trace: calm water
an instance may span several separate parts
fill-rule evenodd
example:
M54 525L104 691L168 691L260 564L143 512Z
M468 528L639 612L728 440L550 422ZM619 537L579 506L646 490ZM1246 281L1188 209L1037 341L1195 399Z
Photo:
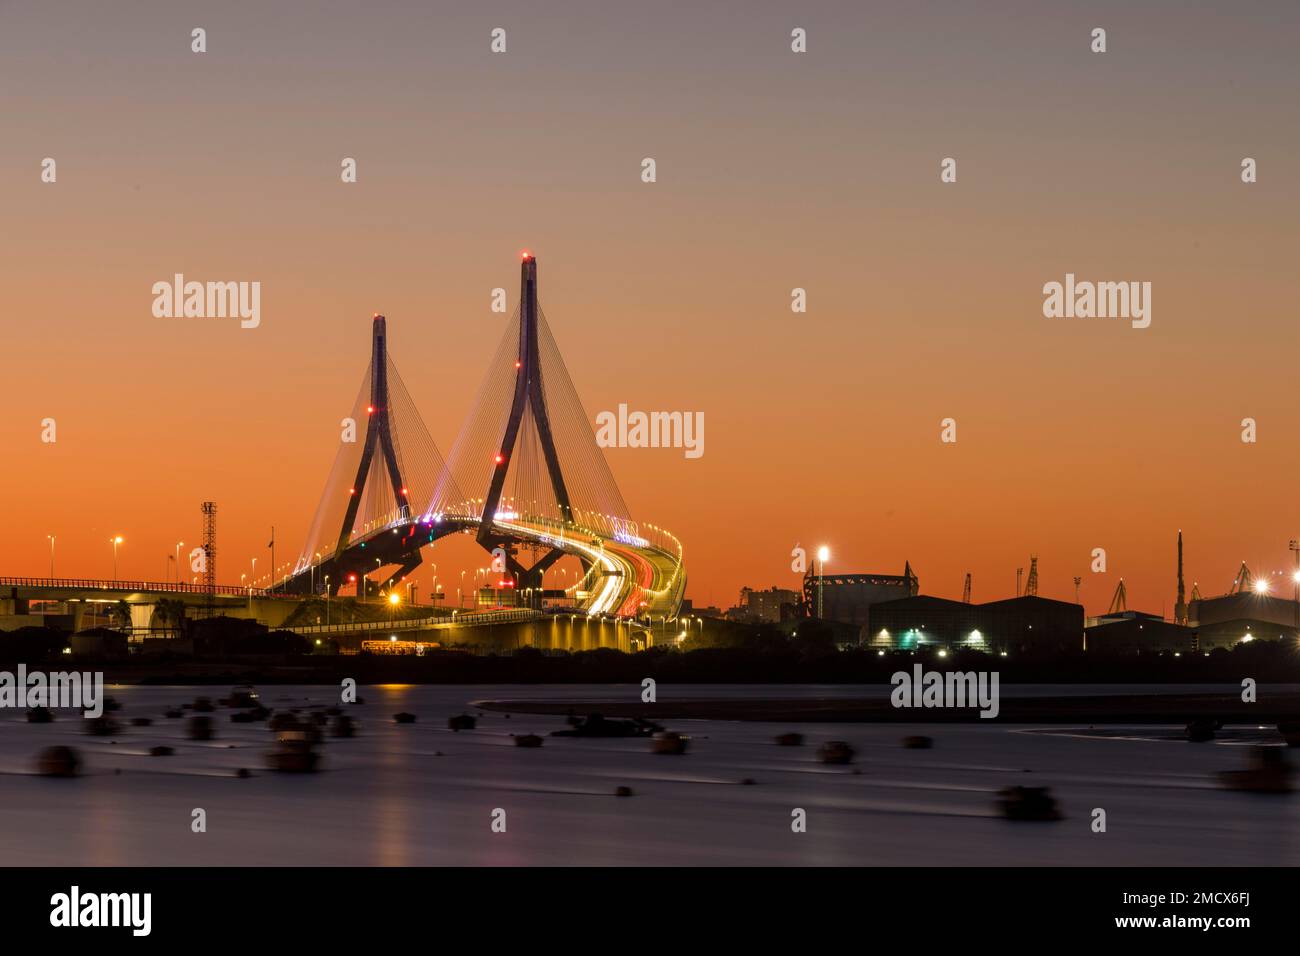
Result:
M161 713L200 694L222 697L228 688L117 687L109 691L126 705L117 718L153 717L150 728L126 728L116 739L88 737L65 711L53 725L28 725L21 712L0 710L0 863L9 865L546 864L1055 864L1300 865L1300 794L1275 797L1221 791L1212 774L1245 765L1245 743L1272 737L1243 730L1212 744L1190 745L1176 739L1181 728L1109 728L1106 736L986 722L958 725L780 724L674 720L669 726L692 736L690 753L680 757L652 755L646 740L583 740L548 737L540 750L516 748L510 733L546 733L564 726L561 718L487 713L474 731L450 732L445 719L479 700L510 698L637 699L638 686L470 687L392 686L362 688L366 703L348 710L360 722L357 738L324 740L324 772L308 775L273 774L262 767L274 735L262 724L231 724L225 707L214 712L218 737L206 743L186 740L183 720L166 720ZM994 793L1009 784L1050 785L1067 818L1051 824L1012 824L994 815ZM661 687L658 697L875 696L880 687ZM40 778L31 769L38 750L52 744L72 744L84 757L84 777L72 780ZM274 708L334 704L337 692L323 687L263 687L263 702ZM853 768L828 767L816 762L815 746L826 739L849 740L859 751ZM934 737L932 751L903 750L898 739L911 731ZM777 748L772 736L792 728L806 734L803 748ZM1108 833L1094 835L1089 826L1092 807L1108 811ZM1136 691L1126 687L1052 688L1058 694ZM791 833L791 809L807 810L808 832ZM507 832L492 833L489 825L494 808L506 810ZM207 833L191 833L191 810L207 811ZM402 709L419 715L414 725L394 725L389 718ZM147 749L162 743L176 748L174 757L150 757ZM612 795L621 784L636 791L631 798Z

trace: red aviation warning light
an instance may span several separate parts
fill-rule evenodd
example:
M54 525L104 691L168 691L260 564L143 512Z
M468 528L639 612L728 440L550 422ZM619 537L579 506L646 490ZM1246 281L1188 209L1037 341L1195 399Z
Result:
M373 414L375 410L373 406L367 406L367 413L369 414Z
M521 257L525 262L534 258L532 254L527 250L523 250L521 253Z
M498 465L502 464L505 460L503 455L497 454L495 457L495 463Z

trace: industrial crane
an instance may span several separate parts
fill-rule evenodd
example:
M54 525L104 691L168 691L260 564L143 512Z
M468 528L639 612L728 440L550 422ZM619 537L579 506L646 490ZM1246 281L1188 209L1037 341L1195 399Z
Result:
M1113 615L1119 614L1127 612L1127 599L1126 590L1123 578L1121 578L1119 582L1111 603L1108 614Z

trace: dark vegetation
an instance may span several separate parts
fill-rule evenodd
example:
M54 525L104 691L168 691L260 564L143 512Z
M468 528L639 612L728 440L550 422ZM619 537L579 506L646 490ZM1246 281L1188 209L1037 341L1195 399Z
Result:
M332 682L346 675L362 681L396 681L444 683L636 683L647 677L675 683L879 683L919 662L929 669L998 671L1002 683L1099 683L1238 682L1246 676L1262 683L1300 682L1300 653L1292 643L1259 641L1209 653L1104 656L1094 653L1022 653L1007 657L960 651L941 658L934 651L881 653L867 648L839 649L836 633L828 626L804 620L791 636L775 626L710 625L707 646L698 637L676 646L626 654L612 649L572 652L525 649L497 654L451 649L431 650L422 655L340 655L328 640L320 645L287 631L270 631L250 621L219 618L187 622L186 641L156 641L148 652L64 654L71 638L59 630L35 627L0 633L0 665L10 669L16 664L104 669L109 679L160 682L223 679L232 674L270 682Z

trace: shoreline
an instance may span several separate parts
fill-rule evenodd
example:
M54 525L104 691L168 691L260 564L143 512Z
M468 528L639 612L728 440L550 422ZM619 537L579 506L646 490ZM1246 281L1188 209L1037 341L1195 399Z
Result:
M637 718L660 721L689 719L797 723L1070 723L1159 724L1182 723L1198 718L1222 719L1223 723L1273 725L1281 721L1300 720L1300 694L1271 695L1267 704L1242 702L1238 694L1130 695L1079 697L1002 697L996 718L980 718L978 708L895 708L887 698L871 700L844 698L801 699L775 698L741 700L716 699L678 700L644 703L640 701L503 699L476 701L475 706L489 712L558 716L600 714L609 718Z

